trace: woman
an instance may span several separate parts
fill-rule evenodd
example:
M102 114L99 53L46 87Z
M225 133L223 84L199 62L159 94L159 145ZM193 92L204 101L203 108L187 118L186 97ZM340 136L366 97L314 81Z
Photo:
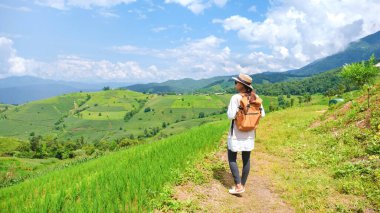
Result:
M231 97L227 112L228 119L231 119L231 127L229 131L228 138L228 159L230 168L236 185L229 189L229 193L233 194L237 194L245 192L245 185L250 169L250 154L252 149L254 149L255 130L247 131L241 131L237 128L236 123L232 122L234 118L235 119L242 96L240 94L236 94ZM238 93L245 93L248 95L255 95L258 97L253 91L253 87L251 86L252 78L248 75L240 73L238 77L232 77L235 81L235 88ZM242 176L240 177L237 163L236 162L237 154L238 150L242 152L243 167ZM262 113L261 117L265 117L265 112L262 104L261 103Z

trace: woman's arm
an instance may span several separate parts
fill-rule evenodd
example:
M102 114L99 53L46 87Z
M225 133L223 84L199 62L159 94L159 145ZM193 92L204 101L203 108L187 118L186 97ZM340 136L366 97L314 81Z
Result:
M265 111L263 105L261 103L262 112L261 117L265 117Z
M233 119L234 119L238 110L239 104L237 98L236 100L236 95L235 95L231 97L229 105L227 110L227 114L228 118L232 120Z
M261 102L261 109L262 107L261 114L262 112L261 117L265 117L266 114L265 113L264 107L263 106ZM257 95L256 93L256 97L260 97Z

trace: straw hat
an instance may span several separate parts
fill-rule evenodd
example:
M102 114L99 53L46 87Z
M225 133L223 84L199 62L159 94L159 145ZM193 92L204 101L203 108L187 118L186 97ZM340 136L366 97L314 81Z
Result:
M251 87L252 79L249 75L241 73L236 77L232 77L233 80L234 78L234 80L239 82L249 87L253 90L253 89L252 85Z

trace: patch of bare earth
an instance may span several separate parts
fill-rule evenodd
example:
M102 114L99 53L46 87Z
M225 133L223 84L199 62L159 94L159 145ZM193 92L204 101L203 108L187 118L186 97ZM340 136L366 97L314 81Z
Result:
M270 164L274 163L273 157L256 149L251 154L251 167L248 179L246 184L246 188L245 192L239 195L235 195L229 194L228 189L234 185L233 178L228 166L227 149L215 153L215 159L223 162L226 166L223 168L213 169L210 181L200 185L190 182L175 187L174 192L174 199L181 201L189 201L198 206L198 210L191 210L195 212L295 212L295 210L288 204L283 201L280 197L280 192L276 192L272 185L270 180L263 171L268 169ZM242 173L242 167L241 152L238 152L238 158L239 172Z

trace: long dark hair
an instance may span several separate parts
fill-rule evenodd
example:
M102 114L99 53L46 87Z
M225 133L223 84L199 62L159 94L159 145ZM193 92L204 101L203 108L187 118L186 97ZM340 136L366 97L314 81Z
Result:
M246 90L245 94L248 94L246 95L251 97L249 99L251 103L252 101L256 100L255 90L244 84L243 84Z

